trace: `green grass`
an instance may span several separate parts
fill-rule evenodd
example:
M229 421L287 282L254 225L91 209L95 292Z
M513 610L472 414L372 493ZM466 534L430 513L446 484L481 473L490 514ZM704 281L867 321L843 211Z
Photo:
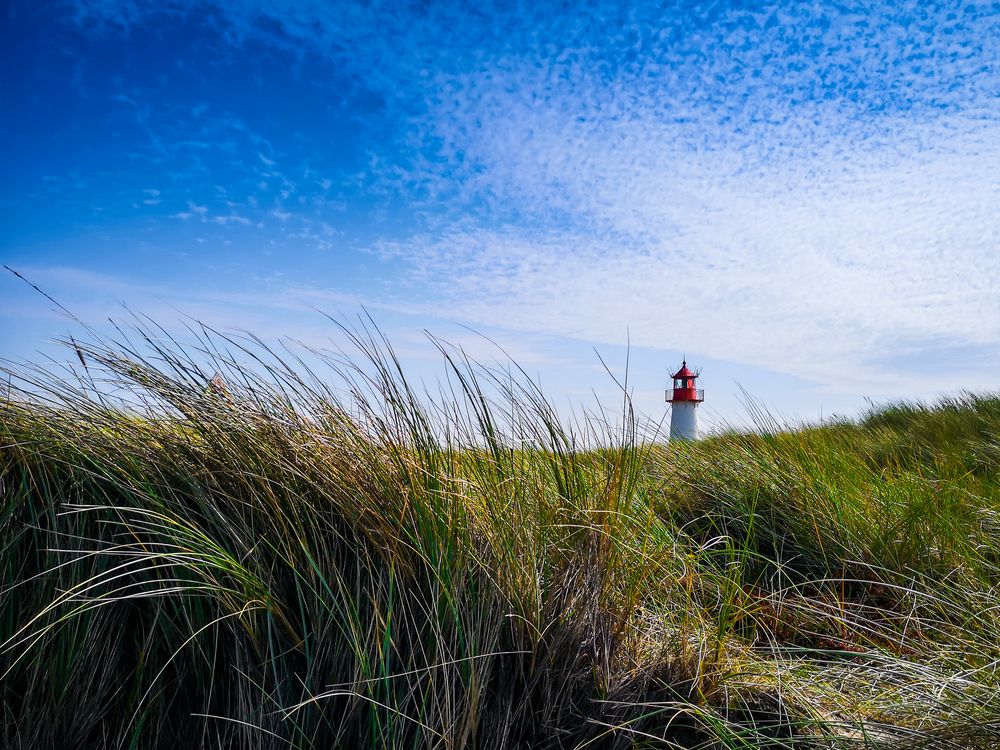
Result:
M448 380L435 398L413 390L377 329L354 330L352 356L270 350L255 339L197 329L184 347L151 325L114 340L72 345L81 367L55 375L30 366L8 367L12 391L0 404L0 745L11 748L349 748L990 748L1000 746L1000 471L1000 397L970 395L931 406L903 404L874 409L859 421L782 432L772 425L671 447L640 435L626 398L618 418L566 424L526 377L481 367L442 345Z

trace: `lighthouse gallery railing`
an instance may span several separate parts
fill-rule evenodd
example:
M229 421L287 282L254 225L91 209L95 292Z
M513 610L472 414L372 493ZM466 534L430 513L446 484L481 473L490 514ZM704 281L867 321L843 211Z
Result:
M695 399L685 399L690 400L704 401L704 389L694 389ZM665 400L669 402L673 400L674 389L667 389L665 392ZM677 389L690 393L690 389Z

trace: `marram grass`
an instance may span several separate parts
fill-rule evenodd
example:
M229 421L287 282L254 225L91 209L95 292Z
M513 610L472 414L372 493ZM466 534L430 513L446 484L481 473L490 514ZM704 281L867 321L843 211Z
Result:
M194 344L184 347L149 325L115 341L69 342L81 366L58 375L27 366L8 366L9 392L0 402L0 739L4 748L991 748L1000 746L1000 398L971 396L930 407L907 403L874 410L861 421L783 432L771 426L670 447L640 434L626 398L618 420L565 423L529 379L477 366L442 346L448 379L434 398L412 388L377 329L354 331L352 357L269 349L256 340L195 329Z

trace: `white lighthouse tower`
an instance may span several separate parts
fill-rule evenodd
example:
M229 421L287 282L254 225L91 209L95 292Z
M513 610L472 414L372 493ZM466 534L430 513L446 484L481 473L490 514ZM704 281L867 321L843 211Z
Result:
M700 374L690 371L684 359L681 369L672 375L673 384L672 393L669 389L666 394L666 401L672 405L671 413L670 440L695 440L698 436L698 421L697 408L704 400L704 391L695 387L695 382Z

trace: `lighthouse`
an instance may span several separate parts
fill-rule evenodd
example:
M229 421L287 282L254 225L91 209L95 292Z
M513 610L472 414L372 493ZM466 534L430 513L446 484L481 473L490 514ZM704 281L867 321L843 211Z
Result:
M666 401L672 405L670 431L670 440L695 440L698 436L698 423L697 408L704 400L704 390L695 388L695 381L700 375L688 369L685 359L680 369L671 376L673 383L673 389L666 392Z

